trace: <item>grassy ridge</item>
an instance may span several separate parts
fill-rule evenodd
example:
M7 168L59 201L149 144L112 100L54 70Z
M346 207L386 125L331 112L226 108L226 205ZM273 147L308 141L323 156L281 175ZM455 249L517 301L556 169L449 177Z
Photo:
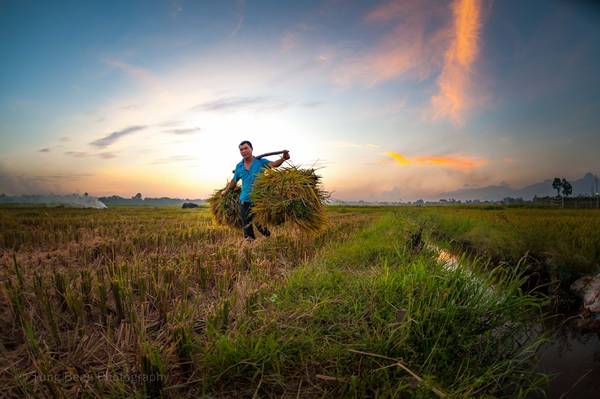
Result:
M519 288L522 280L518 275L493 273L474 282L473 277L459 269L448 271L434 260L433 253L410 254L405 246L410 227L401 216L388 214L348 241L331 245L326 253L293 272L284 286L258 304L248 317L238 320L236 328L215 337L207 346L202 362L206 375L201 381L202 389L225 396L292 396L301 391L301 396L330 397L433 397L437 396L466 397L478 396L521 397L543 385L544 377L531 370L531 357L540 341L528 338L531 317L539 314L539 300L521 293ZM418 377L395 364L398 360Z
M269 240L260 240L249 246L242 243L240 232L213 226L205 209L184 211L174 208L121 208L102 211L28 208L0 209L0 282L0 378L5 396L14 397L183 397L272 397L276 396L325 397L391 397L480 396L521 397L543 385L544 377L531 371L531 357L540 341L529 335L531 319L539 316L541 300L521 293L521 275L499 270L477 278L461 269L447 270L428 251L413 251L409 238L416 228L402 212L373 208L329 208L330 225L318 235L310 236L277 229Z

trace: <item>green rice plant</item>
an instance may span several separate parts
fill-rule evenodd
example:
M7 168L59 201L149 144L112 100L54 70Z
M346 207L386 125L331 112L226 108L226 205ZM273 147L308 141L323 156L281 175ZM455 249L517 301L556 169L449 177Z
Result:
M326 224L326 216L324 210L324 203L329 194L321 188L320 176L316 174L314 169L304 169L293 165L281 168L267 170L256 178L251 196L254 205L252 211L256 223L267 226L275 226L288 223L302 230L315 232L323 229Z
M23 293L23 289L19 283L14 283L12 278L8 278L4 283L5 289L10 300L13 317L13 323L18 326L22 325L24 319L25 313L25 301Z
M240 199L241 187L237 184L234 189L229 190L227 193L223 194L224 189L216 190L208 200L214 221L220 225L236 228L242 228L242 223L240 213Z
M54 313L55 311L49 295L49 292L44 285L42 276L39 272L35 272L33 278L33 289L40 305L42 315L53 337L56 347L60 347L61 343L57 318Z
M106 325L108 316L108 290L105 281L104 277L104 273L100 268L96 273L97 280L96 291L98 299L97 304L99 311L102 324Z
M53 275L54 286L61 310L64 311L67 309L66 296L66 285L65 278L63 273L59 271L55 271Z
M80 273L80 282L81 296L85 307L86 306L91 306L92 281L91 274L89 270L82 270Z
M160 348L147 341L142 343L140 350L141 352L141 368L144 386L144 394L146 398L154 399L162 397L162 389L163 389L166 377L166 366L162 357Z
M113 280L111 283L111 290L115 304L117 316L119 321L125 319L125 311L123 299L123 289L121 283L117 280Z

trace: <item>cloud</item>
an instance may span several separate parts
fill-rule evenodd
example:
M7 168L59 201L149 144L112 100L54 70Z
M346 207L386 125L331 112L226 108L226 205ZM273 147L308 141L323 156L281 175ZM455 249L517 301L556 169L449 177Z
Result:
M191 108L191 111L210 111L221 112L236 111L240 109L253 107L257 110L270 110L284 108L288 106L286 102L266 97L228 97L217 100L201 104Z
M471 74L472 66L477 56L479 48L479 40L482 22L481 17L481 6L479 0L455 0L452 6L453 20L453 25L451 33L452 38L449 46L445 53L443 69L437 81L438 93L431 98L435 118L447 118L458 125L462 124L465 110L471 105L468 93L471 83Z
M171 12L171 17L176 18L180 12L181 13L183 10L183 0L171 0L170 4Z
M360 49L349 56L341 57L341 61L334 69L333 82L341 86L349 86L358 83L368 86L373 86L402 77L411 77L420 80L427 78L433 73L443 57L444 33L442 29L431 29L432 25L438 24L446 16L447 12L438 1L395 0L386 2L374 8L364 18L364 22L369 26L386 32L376 39L373 46Z
M131 126L118 131L116 131L111 133L106 136L91 142L90 144L94 146L99 148L103 148L108 146L112 144L121 138L134 132L142 130L146 128L146 126Z
M164 130L165 133L168 133L178 135L187 135L194 134L202 132L203 128L181 128L177 129L174 129Z
M69 137L65 136L61 137L59 139L60 142L68 142L72 140Z
M363 144L346 141L337 141L332 144L337 148L355 148L370 149L374 149L379 148L379 145L369 143Z
M68 151L64 153L65 155L73 157L81 158L90 156L91 154L85 152L75 151Z
M122 71L136 80L143 83L147 84L151 86L155 86L160 83L158 77L153 74L150 70L137 66L119 60L113 59L104 59L103 62L108 65L114 68Z
M380 33L367 45L349 51L338 48L338 53L332 71L332 82L340 87L350 87L358 84L371 88L387 82L401 79L419 82L434 81L432 89L433 93L424 106L429 119L447 119L459 126L463 123L465 112L474 105L476 100L472 98L472 84L474 64L477 58L482 24L481 0L454 0L450 8L445 2L426 0L391 0L377 5L364 16L363 22L368 28Z
M158 124L157 126L162 127L173 127L181 124L182 122L178 120L170 120Z
M398 153L392 152L386 152L385 155L394 160L398 164L406 166L414 165L415 166L435 166L456 169L466 170L478 168L486 164L487 160L480 158L461 156L423 156L407 157Z
M152 161L151 164L163 164L176 162L180 162L193 161L197 160L197 157L186 155L175 155L170 157L155 159L157 160Z
M78 151L68 151L64 153L65 155L77 158L82 158L95 156L99 157L103 159L111 159L116 157L116 154L115 154L111 152L91 153Z
M38 150L38 152L45 153L46 153L50 152L50 148L45 147L47 148L42 148Z
M244 10L245 12L245 0L238 0L237 3L237 20L236 25L232 32L231 32L229 36L232 37L236 36L237 34L240 30L242 28L245 17Z
M320 101L307 101L299 104L299 106L307 108L314 108L322 106L324 103Z

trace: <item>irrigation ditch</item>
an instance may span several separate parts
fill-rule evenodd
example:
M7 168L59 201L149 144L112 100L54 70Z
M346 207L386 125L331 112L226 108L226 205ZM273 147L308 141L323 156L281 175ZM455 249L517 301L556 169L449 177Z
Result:
M548 273L541 279L538 273L527 276L523 289L537 291L542 295L549 296L549 306L545 309L547 315L542 322L534 321L531 325L531 334L544 338L546 342L537 351L537 369L551 377L545 396L533 396L532 398L544 397L561 399L566 398L593 399L598 397L598 382L600 378L600 313L594 313L582 308L582 300L556 282L552 282ZM473 279L474 284L484 284L478 275L482 270L473 270L473 265L480 264L480 259L471 251L465 250L458 252L443 247L430 238L423 238L423 228L419 227L413 235L411 245L425 248L435 254L439 263L446 269L450 271L460 268L467 271L467 275ZM535 270L540 270L540 265L537 261ZM493 260L486 260L486 264L493 264ZM526 262L528 258L524 257L521 261Z

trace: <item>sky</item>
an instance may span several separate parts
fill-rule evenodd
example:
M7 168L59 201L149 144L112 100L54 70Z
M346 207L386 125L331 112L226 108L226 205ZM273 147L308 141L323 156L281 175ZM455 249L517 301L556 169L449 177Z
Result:
M240 157L237 145L244 139L253 142L255 155L287 148L295 165L319 168L326 189L342 200L392 201L438 198L439 193L470 187L504 184L519 187L557 176L577 179L587 172L600 173L600 6L594 1L509 0L273 1L56 1L2 1L0 10L0 192L8 194L82 193L131 196L138 192L150 197L204 198L225 185Z

